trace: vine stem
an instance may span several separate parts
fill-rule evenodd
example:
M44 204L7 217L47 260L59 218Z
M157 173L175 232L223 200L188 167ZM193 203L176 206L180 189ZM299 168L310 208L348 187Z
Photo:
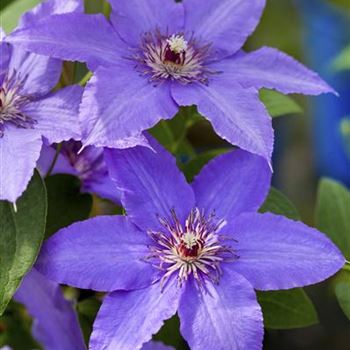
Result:
M45 177L46 177L50 176L54 168L56 163L62 147L62 144L58 144L54 158L47 172Z

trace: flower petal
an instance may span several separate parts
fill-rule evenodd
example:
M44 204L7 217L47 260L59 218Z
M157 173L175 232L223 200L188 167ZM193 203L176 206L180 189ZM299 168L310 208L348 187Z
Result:
M166 345L160 342L155 341L151 341L149 342L144 344L141 350L175 350L175 348L171 346Z
M20 27L27 27L34 24L38 21L47 16L57 14L62 14L72 12L78 12L82 13L84 9L83 2L80 0L71 0L67 1L57 0L49 0L39 3L37 6L23 14L20 20Z
M15 295L14 299L19 302L25 305L29 313L34 319L33 334L36 339L43 345L46 350L84 350L86 349L77 317L71 304L65 300L58 284L48 280L35 269L33 268L25 277Z
M80 112L80 117L83 134L83 141L84 145L92 145L104 147L119 148L121 142L125 139L138 135L143 131L153 126L161 119L168 119L174 116L178 109L170 95L168 84L166 83L155 86L150 83L145 77L141 76L135 71L132 63L126 61L116 66L106 68L102 67L98 69L93 77L89 82L85 90Z
M149 142L153 150L143 147L136 147L131 149L121 150L105 150L105 158L111 179L115 182L122 195L122 202L131 221L144 230L159 227L159 222L157 216L165 217L169 217L171 209L175 209L176 213L182 222L189 214L194 205L194 195L190 186L186 181L185 177L178 169L176 165L176 159L153 139L149 136Z
M124 40L130 45L138 47L142 37L145 33L158 29L164 34L169 33L169 35L182 31L184 23L184 9L182 3L177 3L173 0L111 0L110 2L112 5L111 21L117 31Z
M185 12L185 30L190 33L194 33L196 39L200 40L204 43L210 43L214 51L217 59L227 56L236 52L242 47L247 38L255 29L259 21L265 6L265 0L252 0L248 1L244 0L184 0Z
M206 291L199 291L193 283L188 284L185 291L180 300L179 313L181 324L181 333L188 343L192 350L212 349L221 350L231 349L232 350L240 350L244 349L255 350L261 350L263 337L263 322L262 313L252 286L241 276L231 271L225 271L218 285L208 283Z
M191 84L186 86L175 84L172 87L172 94L176 102L181 106L197 105L199 112L210 121L218 135L232 144L252 153L262 156L270 163L273 146L273 135L272 122L264 106L260 101L256 89L244 89L237 83L231 81L221 75L217 75L207 86L203 84Z
M256 156L241 150L237 150L217 157L206 165L201 172L195 179L193 184L196 200L196 204L200 209L204 209L208 213L215 212L218 217L222 219L230 219L244 212L253 211L257 211L262 204L270 188L271 172L266 162L262 157Z
M113 64L120 59L120 55L125 53L125 46L113 28L107 21L103 15L89 15L77 13L68 13L66 14L54 15L46 17L27 28L21 28L14 31L6 40L25 49L41 54L57 58L74 61L88 62L89 66L108 65Z
M102 291L113 291L119 289L135 289L150 285L154 279L154 268L142 260L150 253L147 247L148 237L137 231L133 225L129 223L125 217L117 216L99 216L92 219L76 223L60 231L46 241L36 264L36 268L48 278L57 282L80 288Z
M40 100L29 103L25 108L24 112L26 113L37 121L35 128L51 143L57 143L62 141L72 139L79 140L81 136L78 114L80 104L83 91L82 86L74 85L62 89Z
M9 127L5 129L5 134L0 140L0 200L7 200L14 203L22 194L26 188L33 174L36 163L40 155L40 151L42 146L42 140L40 134L36 130L26 129L18 129L14 127Z
M318 74L310 70L293 58L276 49L267 47L265 47L248 54L241 53L235 57L229 58L218 63L213 64L212 69L221 71L230 79L235 80L245 87L265 88L274 89L286 94L293 93L300 93L308 95L317 95L324 93L335 92L329 85L320 78Z
M8 68L8 73L10 77L14 72L20 79L23 79L24 83L20 93L27 95L43 95L49 93L55 86L58 82L61 74L62 64L60 60L55 59L31 53L20 48L12 46L11 56Z
M140 349L142 344L149 341L154 333L158 331L163 324L164 320L168 319L174 315L177 311L180 294L180 290L176 285L176 280L172 279L162 292L159 282L147 288L129 292L121 291L114 292L106 297L94 323L93 330L90 341L90 350L113 350L117 349L130 350Z
M264 290L271 290L295 288L320 282L333 275L344 265L345 261L342 255L334 244L324 235L300 222L293 221L281 216L270 214L247 213L239 216L223 229L223 234L231 234L237 242L236 253L240 258L232 264L234 270L242 275L252 284L255 289Z

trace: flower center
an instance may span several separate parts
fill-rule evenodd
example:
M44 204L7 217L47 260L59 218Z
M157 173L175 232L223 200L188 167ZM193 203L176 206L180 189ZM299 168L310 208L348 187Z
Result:
M4 137L5 128L6 124L11 124L19 128L33 128L36 123L36 121L22 112L22 108L30 101L30 98L26 96L22 96L20 93L21 88L23 87L24 81L19 79L15 72L10 76L5 76L4 80L0 89L0 137Z
M163 286L172 274L177 274L178 284L181 287L184 282L192 275L196 281L201 286L207 279L214 283L218 283L222 272L220 264L237 258L232 247L226 244L230 239L218 233L225 224L225 220L217 220L214 214L207 217L198 208L194 208L190 213L183 226L172 209L171 214L171 220L163 218L159 219L161 224L164 229L159 231L150 231L148 232L154 243L150 248L150 255L146 258L162 272L161 285Z
M185 84L197 81L207 84L208 80L208 76L213 73L206 66L206 59L209 57L210 45L199 47L193 38L186 40L183 34L162 35L158 29L157 31L145 33L141 42L141 47L138 53L133 58L137 63L138 70L149 76L151 81L174 80Z

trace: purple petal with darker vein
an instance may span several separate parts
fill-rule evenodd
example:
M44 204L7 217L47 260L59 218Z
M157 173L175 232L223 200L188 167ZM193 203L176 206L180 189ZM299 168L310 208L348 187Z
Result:
M50 92L58 82L61 73L62 65L61 61L47 57L27 52L27 51L17 47L12 46L11 57L8 68L8 75L16 74L21 81L23 85L21 89L21 93L27 95L44 95Z
M90 15L75 13L67 13L69 14L54 15L44 18L35 24L28 27L15 30L6 40L23 48L40 54L67 60L85 62L93 66L113 64L119 60L121 55L125 54L125 45L103 15Z
M206 165L201 172L195 179L192 185L195 193L197 207L205 210L206 213L215 212L220 219L231 219L241 213L251 211L257 211L264 201L270 187L271 176L271 172L266 162L263 158L241 150L237 150L217 157Z
M119 289L132 290L150 285L155 279L155 269L148 263L144 262L144 258L150 254L147 245L149 241L147 235L139 232L124 216L99 216L92 219L76 223L60 231L45 242L35 267L48 278L57 282L80 288L101 291L113 291Z
M177 311L181 290L176 287L176 280L172 278L162 292L159 282L147 288L129 292L121 291L114 292L106 297L94 323L93 330L90 340L90 350L113 350L117 349L130 350L140 349L143 343L148 342L152 337L161 327L164 321L173 316Z
M335 245L324 235L300 222L292 221L280 215L250 213L241 215L225 226L221 234L230 235L238 242L233 246L240 259L230 264L230 268L244 276L257 290L270 290L287 289L304 286L320 282L331 276L341 269L345 262L344 258Z
M176 165L176 159L153 139L149 136L149 141L153 150L143 147L136 147L131 149L121 150L115 150L107 149L105 152L105 158L111 179L115 182L122 195L122 202L126 210L131 221L144 230L153 229L160 226L157 215L161 217L169 218L171 209L175 209L181 223L186 219L194 205L194 195L190 185L188 185L184 176L178 169Z
M24 129L20 129L10 126L6 128L4 136L0 138L0 200L7 200L14 203L19 198L26 188L33 174L36 163L40 155L40 151L42 146L42 141L40 133L36 130Z
M89 82L85 90L80 111L80 117L83 135L83 144L115 148L119 148L119 144L125 139L138 135L143 131L153 126L161 119L168 119L174 116L178 109L170 94L169 86L167 82L159 85L152 85L149 81L134 70L134 66L131 62L125 61L125 63L106 68L102 67L97 70L92 78Z
M148 32L158 29L163 33L175 34L183 30L184 20L184 11L182 3L177 3L173 0L116 0L109 0L112 6L111 21L119 34L127 43L133 46L138 46L143 35Z
M25 277L15 295L15 300L25 305L28 311L34 320L33 331L34 337L44 346L45 350L84 350L86 349L77 317L71 305L63 296L58 284L48 280L35 269L32 269Z
M248 1L244 0L184 0L185 12L185 31L194 33L196 40L201 40L202 42L211 44L217 59L227 56L236 52L242 47L248 36L252 33L259 22L261 15L265 5L266 0L252 0Z
M253 350L261 350L263 338L263 320L262 313L252 286L241 276L231 271L224 270L223 275L218 285L207 284L207 291L201 290L200 292L193 283L188 283L180 301L179 314L181 325L181 333L188 343L192 350L212 349L219 350L227 350L225 349L238 350L246 349Z
M286 94L293 93L300 93L308 95L318 95L324 93L336 93L325 81L320 78L318 74L310 70L290 56L276 49L267 47L246 54L241 52L240 54L219 62L212 65L212 69L221 71L230 79L237 81L245 87L265 88L274 89Z
M232 144L252 153L262 156L270 163L274 138L271 119L264 106L259 99L256 89L244 89L237 83L229 79L222 74L219 74L214 76L207 86L202 84L193 83L185 86L177 84L172 84L172 95L177 103L182 106L197 105L199 112L207 119L211 122L218 135Z
M40 3L35 7L31 10L28 11L21 17L19 27L25 27L34 24L38 21L47 16L55 14L60 14L72 12L83 12L84 8L82 0L47 0Z
M79 140L81 137L78 115L79 106L83 92L83 88L77 85L68 86L53 93L40 100L28 103L23 110L26 114L37 121L35 128L51 143L61 142L62 141L72 139Z

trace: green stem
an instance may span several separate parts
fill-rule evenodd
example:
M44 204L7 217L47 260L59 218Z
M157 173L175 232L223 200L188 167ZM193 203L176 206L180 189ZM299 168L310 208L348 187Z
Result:
M47 172L45 177L46 177L50 176L54 168L56 163L62 147L62 144L58 144L54 158Z
M82 86L86 86L85 85L89 80L92 76L92 72L89 71L80 81L78 84Z
M350 262L348 261L347 260L344 266L343 265L343 270L348 271L346 272L350 272Z

